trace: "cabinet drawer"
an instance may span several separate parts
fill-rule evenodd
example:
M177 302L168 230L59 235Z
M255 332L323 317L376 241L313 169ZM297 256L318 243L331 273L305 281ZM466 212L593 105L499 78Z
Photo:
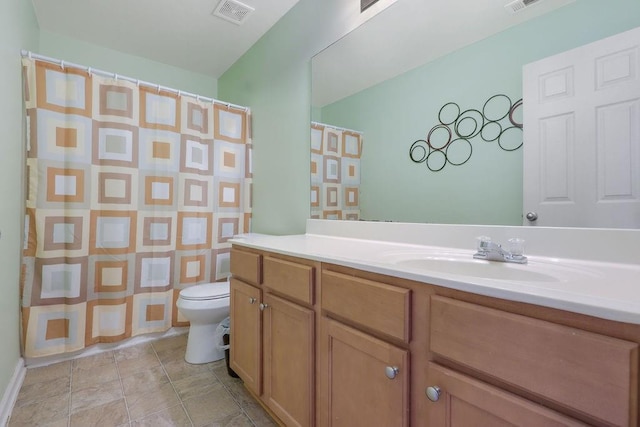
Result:
M230 269L233 276L252 284L259 285L262 281L262 268L261 270L262 257L260 254L244 251L232 248L230 258Z
M266 256L264 259L264 285L274 291L281 294L310 305L313 305L314 275L315 269L311 266L300 264Z
M410 302L411 290L328 271L324 271L322 277L321 307L328 313L332 313L346 320L408 343L410 339Z
M618 425L637 425L637 386L638 348L637 344L561 325L434 295L431 300L430 329L430 350L436 354L489 375L552 402L607 423Z

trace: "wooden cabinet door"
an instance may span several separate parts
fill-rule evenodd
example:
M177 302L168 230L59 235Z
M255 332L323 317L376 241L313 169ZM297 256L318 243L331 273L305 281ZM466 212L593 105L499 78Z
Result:
M328 408L322 408L328 411L328 425L336 427L409 426L409 352L335 321L324 318L328 351L327 362L328 370L327 391L326 395Z
M467 427L490 426L494 427L519 426L523 427L582 426L586 425L542 406L464 375L430 362L427 369L430 386L438 387L440 392L437 401L428 402L428 421L424 424L433 427Z
M262 380L261 349L261 313L259 307L261 300L261 291L257 288L232 278L230 284L230 312L231 322L230 345L230 366L242 379L247 387L259 396L261 392Z
M287 427L298 426L312 426L314 419L314 383L315 354L314 311L289 302L265 292L264 297L263 323L264 365L264 391L263 398L269 407Z

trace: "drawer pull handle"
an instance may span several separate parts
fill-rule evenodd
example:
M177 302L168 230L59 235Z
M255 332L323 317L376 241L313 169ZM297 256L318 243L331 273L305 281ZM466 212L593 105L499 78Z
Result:
M256 298L252 297L249 298L249 303L252 304L254 304L257 300Z
M399 368L395 366L387 366L385 369L385 373L387 377L387 378L392 379L396 378L396 377L399 372Z
M269 304L261 303L260 303L259 307L261 311L263 311L270 306L267 305Z
M441 389L437 386L430 386L425 389L425 393L429 400L433 402L437 402L439 399L441 393Z

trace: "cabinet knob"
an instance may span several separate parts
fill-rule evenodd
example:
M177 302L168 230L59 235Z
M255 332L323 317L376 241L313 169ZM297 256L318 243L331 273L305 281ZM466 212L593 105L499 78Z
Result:
M254 304L257 300L256 298L252 297L249 298L249 303L252 304Z
M535 212L531 211L526 214L526 219L531 222L536 221L538 218L538 214Z
M437 386L430 386L425 389L425 393L429 400L433 402L437 402L439 399L441 393L441 389Z
M395 366L387 366L385 369L385 373L388 379L394 379L397 375L399 372L399 368Z
M269 304L261 303L260 303L259 307L261 311L263 311L270 306L267 305Z

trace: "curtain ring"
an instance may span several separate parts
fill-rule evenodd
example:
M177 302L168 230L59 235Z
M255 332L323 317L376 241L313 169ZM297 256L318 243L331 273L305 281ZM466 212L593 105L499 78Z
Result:
M87 70L87 74L90 76L92 76L92 71L91 67L88 67Z
M161 85L158 84L157 87L157 93L159 94L161 90Z
M64 65L64 61L62 59L60 62L60 66L62 69L63 70L65 69Z
M31 61L32 57L32 52L30 51L28 51L28 57Z
M136 80L136 84L139 89L140 85L140 80L138 80L140 79Z
M118 74L116 73L114 73L114 78L117 83L118 80Z

